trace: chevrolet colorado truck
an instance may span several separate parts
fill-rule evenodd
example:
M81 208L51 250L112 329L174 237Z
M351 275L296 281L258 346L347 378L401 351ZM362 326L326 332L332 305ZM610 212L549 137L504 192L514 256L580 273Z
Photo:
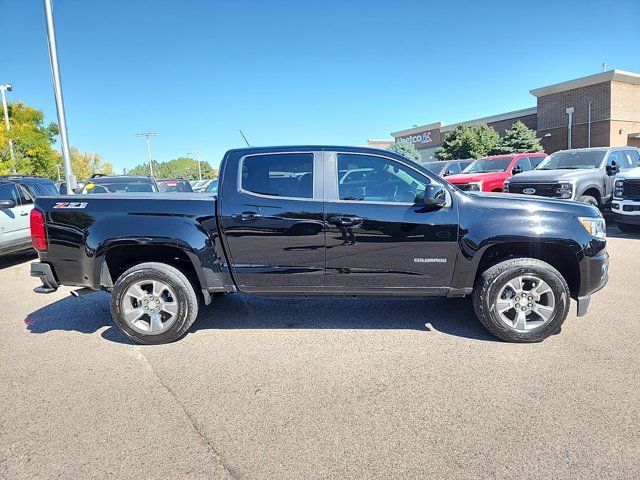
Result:
M389 151L352 147L307 146L231 149L222 160L217 195L148 193L100 194L37 198L31 217L32 240L40 260L32 264L31 275L42 279L35 292L50 293L62 285L81 287L75 294L99 290L111 291L110 306L114 322L131 340L148 345L174 341L185 334L196 319L200 305L213 303L217 294L241 293L268 296L437 296L462 297L471 295L478 318L498 338L514 342L538 342L559 331L568 313L571 298L576 299L578 316L586 314L591 294L602 288L608 280L605 222L596 207L571 202L511 195L463 192L420 165Z

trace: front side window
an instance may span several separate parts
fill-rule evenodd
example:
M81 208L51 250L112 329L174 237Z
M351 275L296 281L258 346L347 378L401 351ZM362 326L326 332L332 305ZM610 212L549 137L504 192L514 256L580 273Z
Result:
M448 167L444 173L445 176L450 175L454 175L460 173L460 165L456 163L451 163Z
M19 185L19 192L21 204L25 205L32 204L33 204L33 200L37 195L36 193L32 193L33 186L31 186L31 189L26 188L26 184L25 186L21 185Z
M531 156L533 157L529 157L530 162L533 169L537 168L538 165L543 161L545 157L541 156Z
M18 205L19 203L19 196L17 190L15 186L11 184L4 184L0 186L0 200L10 200L14 202Z
M313 198L313 153L283 153L279 154L262 154L245 157L242 162L242 178L241 185L242 189L248 192L279 197L300 198Z
M633 167L640 166L640 155L637 151L633 150L628 150L624 152L626 158L627 158L629 166L633 168Z
M514 168L521 170L522 172L531 170L532 169L530 161L528 157L523 157L518 160Z
M621 152L613 151L615 152L611 152L607 160L607 166L618 166L619 168L623 168L626 166L623 161L622 159Z
M355 154L338 154L338 191L340 200L405 203L415 203L424 192L426 186L429 182L428 178L409 168L393 160L381 157Z

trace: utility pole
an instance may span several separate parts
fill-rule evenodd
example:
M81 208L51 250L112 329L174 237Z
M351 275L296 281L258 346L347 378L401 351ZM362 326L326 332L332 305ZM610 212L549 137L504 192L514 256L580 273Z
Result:
M150 137L152 136L156 136L159 134L155 132L141 132L136 134L136 136L142 136L146 137L147 146L148 158L149 165L150 169L150 176L153 177L154 175L152 162Z
M67 186L68 194L73 194L73 190L76 186L76 182L72 171L66 121L60 73L59 69L57 47L53 14L52 0L44 0L44 5L50 61L58 121L59 131L61 142L61 150Z
M10 133L10 125L6 95L6 91L13 91L12 84L6 84L4 85L0 85L0 90L2 98L2 102L4 114L5 123L9 138L9 145L10 155L12 162L12 173L16 174L16 163L14 150L13 146L13 142Z

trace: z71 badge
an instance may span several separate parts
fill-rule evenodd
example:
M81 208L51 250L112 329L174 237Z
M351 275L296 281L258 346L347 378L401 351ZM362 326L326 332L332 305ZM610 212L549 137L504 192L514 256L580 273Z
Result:
M87 206L87 202L57 202L54 206L53 208L56 209L66 209L64 208L73 209L83 209Z

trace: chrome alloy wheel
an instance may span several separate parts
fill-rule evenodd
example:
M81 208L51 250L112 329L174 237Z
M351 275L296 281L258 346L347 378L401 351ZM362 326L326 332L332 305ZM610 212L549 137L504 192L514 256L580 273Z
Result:
M172 288L163 282L156 280L141 280L129 286L122 297L121 307L126 323L137 332L148 335L154 335L162 333L174 324L178 316L178 307L177 298Z
M495 304L496 311L501 321L510 328L518 332L527 332L542 327L551 321L555 312L555 296L550 286L544 281L534 275L529 274L516 277L503 286L498 294Z

